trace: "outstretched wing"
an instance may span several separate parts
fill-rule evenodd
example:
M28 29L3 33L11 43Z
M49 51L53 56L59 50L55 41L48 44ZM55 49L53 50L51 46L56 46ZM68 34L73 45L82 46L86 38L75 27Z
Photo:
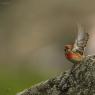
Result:
M83 31L83 27L82 29L81 25L78 25L78 35L76 40L75 41L74 46L72 50L72 51L76 51L83 55L85 47L86 47L88 39L89 39L89 34Z

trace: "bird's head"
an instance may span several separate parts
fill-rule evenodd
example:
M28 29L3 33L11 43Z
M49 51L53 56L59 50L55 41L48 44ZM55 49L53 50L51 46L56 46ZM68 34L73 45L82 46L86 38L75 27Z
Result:
M65 53L67 53L71 51L73 47L73 45L65 45L64 48Z

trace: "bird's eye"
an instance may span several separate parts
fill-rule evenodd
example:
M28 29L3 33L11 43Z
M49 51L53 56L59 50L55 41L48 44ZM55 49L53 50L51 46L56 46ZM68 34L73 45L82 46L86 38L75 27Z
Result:
M63 50L66 52L66 49Z

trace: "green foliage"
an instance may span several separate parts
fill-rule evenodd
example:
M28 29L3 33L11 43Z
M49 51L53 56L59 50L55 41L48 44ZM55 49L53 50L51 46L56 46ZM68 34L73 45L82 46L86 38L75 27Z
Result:
M14 95L18 92L23 90L24 89L29 87L33 84L37 83L43 80L44 78L45 80L45 76L43 76L38 73L34 71L22 71L24 70L16 71L10 71L12 70L8 71L9 70L4 68L2 69L1 67L0 72L0 95Z

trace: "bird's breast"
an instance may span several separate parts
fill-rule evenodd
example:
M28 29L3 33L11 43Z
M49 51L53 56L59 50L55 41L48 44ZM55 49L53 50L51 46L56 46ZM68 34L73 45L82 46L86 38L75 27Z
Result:
M68 53L64 55L67 57L65 58L71 59L73 57L72 54L73 53Z
M69 53L68 53L65 55L67 59L71 60L75 60L78 61L82 59L82 57L79 53L75 53L71 52Z

